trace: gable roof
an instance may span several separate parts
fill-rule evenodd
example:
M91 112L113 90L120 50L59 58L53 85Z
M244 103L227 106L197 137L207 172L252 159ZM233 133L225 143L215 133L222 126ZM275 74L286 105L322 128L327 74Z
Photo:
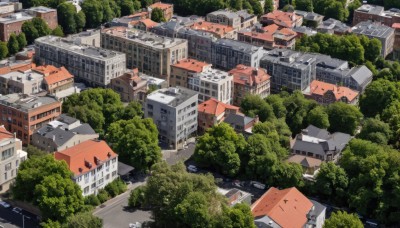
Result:
M198 21L200 22L195 22L194 24L190 26L190 28L196 30L203 31L215 34L222 37L226 35L228 33L233 31L234 29L233 27L221 24L209 22L207 21Z
M228 72L234 76L234 83L237 84L247 85L246 84L253 86L258 84L269 80L271 76L267 73L265 69L261 68L256 68L247 66L240 64L233 69Z
M323 96L328 92L332 92L335 97L336 101L342 100L342 97L348 98L346 99L350 102L351 102L356 98L358 97L359 93L356 91L350 89L350 88L342 86L337 86L333 84L328 83L316 80L313 80L310 85L310 93L318 95Z
M1 125L0 128L0 140L6 139L13 138L15 137L13 133L10 132L5 129L4 125Z
M31 69L44 75L44 79L47 84L49 85L62 81L73 78L73 77L65 67L62 67L58 68L52 65L47 65L43 66L39 66Z
M293 25L296 20L298 20L294 12L284 12L280 10L274 10L274 11L260 17L262 18L272 20L276 25L284 27L294 27ZM298 16L299 18L302 16Z
M304 226L307 222L307 215L312 208L313 207L313 203L299 191L294 187L281 190L272 187L265 193L251 206L252 213L255 218L260 217L268 216L276 223L280 226L284 228L300 228Z
M230 113L224 120L224 122L231 124L233 124L237 126L241 126L243 127L245 126L249 123L254 120L254 118L249 117L241 113Z
M210 98L210 99L198 105L198 112L209 114L216 116L218 116L225 112L226 110L227 109L232 110L239 111L239 107L227 104L224 103L214 98Z
M315 125L310 124L305 130L307 131L307 135L318 138L327 140L330 136L330 134L326 129L322 129L314 126Z
M191 59L189 58L187 59L182 59L178 61L174 64L171 66L178 68L184 69L189 71L192 72L199 73L204 71L205 67L208 67L212 65L212 64L205 62L200 61L195 59Z
M160 2L157 2L153 4L148 7L152 9L157 8L159 8L163 10L170 8L174 5L170 4L168 4Z
M89 140L67 149L60 152L55 152L54 155L55 159L60 160L64 160L67 164L70 170L77 176L81 174L85 173L101 165L105 162L118 156L107 144L105 141L99 140Z
M295 154L287 159L287 162L291 163L295 163L299 164L304 167L311 168L316 167L320 167L320 166L322 162L321 160L315 158L309 157L303 155Z

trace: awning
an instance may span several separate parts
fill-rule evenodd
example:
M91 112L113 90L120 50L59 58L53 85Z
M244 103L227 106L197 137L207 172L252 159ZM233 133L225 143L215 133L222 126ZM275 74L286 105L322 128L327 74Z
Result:
M127 174L131 171L135 169L133 167L128 165L121 162L118 162L118 175L122 176Z

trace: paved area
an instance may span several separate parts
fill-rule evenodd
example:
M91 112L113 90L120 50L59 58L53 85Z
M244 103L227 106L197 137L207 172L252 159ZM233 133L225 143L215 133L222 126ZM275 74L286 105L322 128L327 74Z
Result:
M172 165L178 163L179 161L183 161L184 162L190 158L193 154L195 149L195 143L188 143L187 147L185 149L179 150L176 152L169 152L171 153L167 156L164 156L164 158L169 165Z
M39 227L38 223L32 220L31 217L25 217L24 219L22 214L18 214L12 211L12 207L8 208L6 208L0 207L0 225L4 227L5 228L14 228L19 227L32 228Z

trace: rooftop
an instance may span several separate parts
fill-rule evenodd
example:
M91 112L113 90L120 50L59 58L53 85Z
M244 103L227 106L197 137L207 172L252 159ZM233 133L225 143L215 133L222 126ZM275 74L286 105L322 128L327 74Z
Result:
M286 161L290 163L294 163L299 164L304 167L310 168L319 167L321 166L322 161L318 159L310 157L308 157L304 155L295 154L295 155L289 157Z
M342 86L339 86L332 84L316 80L313 80L310 85L310 87L309 91L310 95L314 94L322 96L324 96L328 91L334 94L336 100L339 101L344 97L350 102L352 102L359 94L359 92L350 89L350 88Z
M14 134L10 132L5 129L4 125L1 125L0 128L0 140L14 138L15 136Z
M293 30L293 31L297 33L306 34L308 36L312 36L317 34L317 31L316 31L311 28L304 26L299 26L291 29Z
M309 65L316 61L316 58L314 54L308 53L298 52L288 49L274 49L272 50L267 52L267 54L262 57L260 61L264 61L266 60L270 62L279 63L279 64L288 66L300 69L303 69L309 67Z
M46 66L41 66L33 68L32 70L38 72L39 72L45 76L44 78L45 82L49 85L66 80L74 78L65 67L61 67L59 68L55 67L52 65L44 65Z
M351 28L344 23L338 20L331 18L329 18L321 23L317 28L317 30L333 30L339 32L344 33L350 30Z
M212 43L212 45L225 46L229 47L234 50L246 53L247 54L253 54L257 52L262 51L263 49L262 47L258 47L250 44L234 40L228 39L220 39Z
M296 21L297 20L298 20L295 13L291 12L285 12L278 10L274 10L274 11L260 17L263 19L271 20L276 24L283 27L295 27L294 24Z
M140 23L144 24L147 28L152 28L158 25L159 23L156 22L151 20L152 19L147 18L145 19L138 20L136 21L132 21L128 23L131 25L135 25Z
M28 82L37 83L37 82L42 80L44 76L41 74L37 72L35 72L31 70L26 70L28 71L14 71L1 75L0 76L2 78L8 79L8 80L22 83L23 84Z
M298 15L303 17L306 20L312 21L321 20L325 17L324 16L313 12L309 12L297 10L293 11Z
M234 31L234 28L230 26L210 22L206 21L199 21L201 22L196 22L191 25L190 27L191 29L203 31L212 33L216 34L221 37L225 36L226 34L231 32Z
M160 89L153 92L147 96L147 100L151 100L173 107L179 106L180 104L193 97L196 97L196 101L198 96L197 92L192 90L180 87L170 87L168 88Z
M13 23L16 22L21 21L25 21L33 19L33 17L27 14L22 12L18 12L18 13L11 14L3 17L0 17L0 23L5 24Z
M162 10L166 9L174 7L173 6L172 4L168 4L160 2L157 2L149 6L148 7L152 9L157 8L164 9Z
M207 68L201 72L193 74L193 77L196 78L200 79L201 81L210 82L216 82L228 80L233 77L233 75L225 71L215 69L211 68Z
M286 28L280 29L278 25L274 24L272 24L262 28L262 32L256 32L251 29L244 29L239 32L240 33L246 36L249 36L256 39L261 40L272 42L274 42L276 38L279 39L288 41L293 39L295 38L297 34L292 29L288 28Z
M353 33L365 35L371 37L386 38L390 36L393 33L394 29L383 24L376 22L368 21L364 21L359 23L351 29Z
M51 8L50 8L43 6L35 6L37 7L32 7L28 9L25 10L34 12L38 13L42 13L55 12L58 10Z
M228 72L234 75L234 83L236 84L249 85L253 86L258 84L269 80L270 76L265 69L261 68L256 68L247 66L240 64L236 66L237 67Z
M180 60L176 63L172 65L174 67L183 69L188 70L188 71L197 73L201 72L205 70L205 68L213 66L212 65L212 64L196 60L197 59L183 59L181 60Z
M227 109L230 110L234 110L237 112L239 112L239 107L227 104L224 103L214 98L210 98L210 99L198 105L198 112L201 113L212 114L210 115L218 116L225 112Z
M42 97L19 94L13 93L15 94L11 94L5 95L0 96L0 104L15 108L16 109L26 112L29 110L35 109L39 107L55 103L60 103L56 98L48 96L44 96Z
M372 14L379 15L383 13L384 9L384 7L375 5L364 4L362 5L357 9L356 10L356 11Z
M243 130L248 130L244 127L248 124L254 120L254 118L250 117L247 116L242 113L229 113L223 121L229 124L237 126L241 126ZM250 128L252 127L251 125Z
M237 11L235 12L231 10L227 9L220 9L218 10L210 13L207 15L213 15L217 16L218 15L222 15L226 16L226 17L231 19L239 17L245 19L251 18L255 16L255 15L248 13L248 11L244 9L244 10Z

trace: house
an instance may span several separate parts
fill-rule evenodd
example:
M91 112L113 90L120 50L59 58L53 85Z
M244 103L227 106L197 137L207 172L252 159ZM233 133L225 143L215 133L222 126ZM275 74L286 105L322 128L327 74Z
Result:
M74 86L74 78L72 74L70 74L68 70L64 67L57 68L57 67L50 65L46 65L42 66L39 66L32 69L33 72L37 72L43 75L44 79L43 80L43 87L50 95L54 95L58 92L68 89Z
M128 27L131 22L137 21L145 19L150 18L149 12L145 11L144 12L140 12L130 15L124 16L120 18L114 18L110 23L110 25L111 27L116 26L121 26Z
M325 220L326 207L316 201L310 200L294 187L280 190L272 186L268 191L263 194L256 202L252 204L251 209L255 223L258 228L298 228L309 227L322 228Z
M117 172L118 170L118 155L109 147L105 141L99 140L89 140L59 152L55 152L54 156L56 160L62 160L66 162L70 170L73 174L72 179L75 183L79 185L82 190L83 197L92 194L97 194L99 190L104 188L109 183L116 179L118 176Z
M395 35L393 49L393 59L395 59L399 60L400 58L400 23L394 23L392 26L392 27L395 31Z
M206 16L206 21L225 25L233 27L233 28L238 30L240 29L252 27L256 22L257 24L257 16L253 14L248 13L247 9L237 11L235 12L231 10L227 9L219 9L219 10L209 13Z
M322 163L322 161L318 159L310 157L305 156L305 155L296 154L291 156L286 160L289 163L293 163L300 164L302 167L304 171L304 174L312 176L314 176L314 175L321 165Z
M145 31L149 31L153 28L157 26L160 23L155 22L150 19L146 18L148 19L143 19L136 21L129 22L129 27L132 27L139 30Z
M297 34L296 38L300 38L305 35L309 36L313 36L317 34L317 30L316 32L314 29L304 26L298 26L300 27L296 27L292 29L293 31L297 33Z
M149 6L148 7L150 14L151 16L151 11L156 8L158 8L162 10L164 19L167 21L168 21L172 18L173 14L173 6L172 4L168 4L160 2L157 2Z
M229 113L224 120L224 122L230 124L234 130L238 133L241 133L245 135L251 135L252 133L252 128L255 124L259 122L258 116L254 117L255 118L249 117L241 113Z
M291 150L292 154L296 154L314 158L318 159L322 161L330 161L337 162L340 157L342 152L350 141L352 137L348 134L337 132L330 134L327 130L318 128L310 124L306 129L303 129L301 133L297 134L292 143L291 144Z
M223 122L227 115L240 113L239 108L239 107L227 104L224 103L214 98L210 98L210 99L198 105L198 128L199 132L204 132L209 128L213 127L213 126L222 122Z
M233 100L233 105L239 106L242 100L246 94L258 95L262 98L266 98L270 93L270 77L266 70L262 68L256 68L247 66L240 64L233 69L228 72L233 75L234 79Z
M188 78L192 77L194 73L200 73L206 70L211 68L212 64L194 59L183 59L172 65L171 66L170 86L174 87L177 86L188 87Z
M309 12L297 10L295 10L294 13L299 16L303 17L303 25L314 28L318 27L322 22L324 18L324 16L313 12Z
M0 193L3 193L9 190L10 187L17 175L18 169L20 164L27 159L27 152L22 150L22 142L20 139L16 138L14 134L6 130L6 128L2 125L0 128L0 146L1 152L0 169L1 173L0 178Z
M224 38L236 40L237 38L237 29L231 26L205 21L200 21L192 24L189 28L193 29L193 30L205 32L212 34L214 36L219 39Z
M320 104L325 105L340 101L348 104L357 105L359 97L359 92L343 86L337 86L337 85L324 82L316 80L313 80L310 85L307 89L303 91L304 96L311 99L316 101Z
M83 142L88 140L97 139L99 136L91 127L88 123L81 123L78 119L68 116L65 114L61 114L57 119L50 122L46 124L40 128L32 135L32 139L31 144L39 148L44 151L50 152L61 151L70 148Z
M249 193L236 188L228 189L217 188L217 192L218 192L227 198L228 202L228 205L232 207L237 204L241 203L246 204L250 206L251 205L252 195Z
M343 35L351 32L351 27L340 21L332 18L329 18L321 23L317 28L317 31L323 33L334 34L339 35Z
M111 80L110 86L113 90L119 94L123 102L140 101L141 103L145 101L146 94L148 90L147 80L146 80L141 77L143 74L138 72L137 67L131 71L127 72L120 76Z
M268 25L275 24L283 28L292 28L303 25L303 17L299 16L292 12L285 12L278 10L274 10L274 11L264 15L260 17L260 22L264 25Z

